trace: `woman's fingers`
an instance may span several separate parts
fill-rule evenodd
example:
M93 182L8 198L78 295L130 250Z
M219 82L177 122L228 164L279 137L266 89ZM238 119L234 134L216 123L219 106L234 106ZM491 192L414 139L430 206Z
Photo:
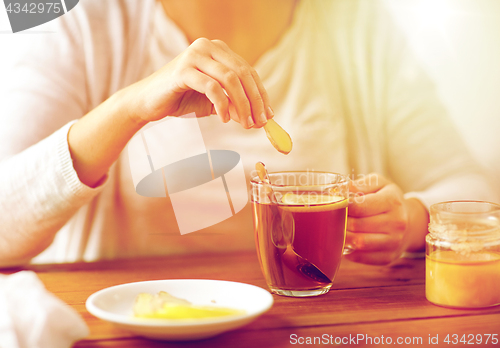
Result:
M349 216L358 217L362 217L371 216L384 213L392 210L403 203L394 194L394 184L390 184L383 187L374 193L369 193L365 195L360 199L359 197L349 204Z
M390 213L386 213L365 217L349 217L347 221L347 230L353 232L378 233L385 233L390 231L392 233L403 232L406 230L408 222L404 214L400 214L396 211Z
M196 57L196 67L198 70L216 80L223 87L232 103L235 107L238 115L248 115L245 117L240 117L238 121L246 128L251 128L255 124L252 117L252 108L243 85L237 74L232 70L226 66L208 57L200 55Z
M349 188L351 192L362 193L366 194L378 192L382 188L391 182L383 176L376 173L371 173L357 180L350 181L350 186Z
M174 82L167 93L162 94L166 102L160 103L168 107L157 107L160 113L177 112L202 108L204 113L211 113L214 108L225 123L231 119L240 123L244 128L261 127L267 123L267 119L273 117L267 93L254 69L245 61L233 52L222 41L212 41L202 38L192 43L189 48L165 67L166 76L173 76ZM213 109L208 103L207 99L214 104ZM206 95L200 96L190 90Z
M355 262L374 265L386 265L397 259L401 255L399 250L388 251L388 250L372 252L374 251L360 251L356 250L351 253L345 256L349 260Z
M243 59L233 52L222 41L212 41L201 38L192 43L185 51L152 75L134 85L140 95L138 104L139 114L143 115L142 119L146 121L155 121L167 116L180 115L190 112L196 112L198 116L205 116L216 112L225 123L232 119L241 124L244 128L261 127L273 116L269 103L269 98L261 81L254 69Z
M269 98L261 81L254 69L247 62L230 50L228 46L223 42L219 40L213 40L212 42L218 49L213 50L212 54L212 58L226 66L234 72L242 84L248 101L249 101L251 109L251 114L247 115L252 118L255 123L256 127L261 127L268 122L266 120L272 117L272 110L270 109ZM237 110L239 111L237 103L232 102L235 104Z
M252 74L260 93L261 97L262 97L266 115L267 119L270 119L274 117L274 111L272 110L270 100L267 91L264 86L260 78L254 69L253 71L252 69Z
M386 233L366 233L360 232L356 233L347 231L346 236L346 244L353 246L353 249L361 251L386 251L395 249L399 246L401 238L400 236L396 236Z
M230 118L234 121L239 123L240 122L238 114L236 109L233 103L230 100L229 105L229 110Z
M346 244L353 245L355 251L347 256L351 261L374 264L386 264L398 257L402 247L404 237L408 229L408 214L402 191L398 186L381 176L372 174L365 178L351 183L351 191L365 194L357 198L349 204L347 226Z
M206 96L214 106L217 113L224 122L228 122L230 117L229 114L229 101L221 86L217 81L203 73L194 69L187 69L182 72L182 78L185 85L189 88L198 92L206 95Z

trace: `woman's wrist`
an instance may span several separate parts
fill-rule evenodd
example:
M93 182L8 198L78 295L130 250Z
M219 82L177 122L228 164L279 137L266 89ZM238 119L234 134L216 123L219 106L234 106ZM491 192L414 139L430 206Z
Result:
M134 134L148 123L149 123L148 118L144 113L146 112L146 107L147 101L143 100L142 95L142 89L139 85L140 81L139 81L114 93L106 102L108 102L114 107L113 114L118 115L122 118L120 122L124 122L127 129Z
M147 122L135 116L139 115L133 105L133 96L125 89L117 92L74 124L68 132L68 142L74 168L81 182L90 187L97 187L103 180L112 164L117 160L121 152L133 135L143 127Z

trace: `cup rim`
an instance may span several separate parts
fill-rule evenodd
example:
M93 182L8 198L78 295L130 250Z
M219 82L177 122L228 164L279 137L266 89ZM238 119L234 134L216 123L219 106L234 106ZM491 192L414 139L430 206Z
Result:
M342 179L338 182L332 183L319 184L303 185L285 185L270 183L269 185L273 187L314 187L321 186L338 185L347 184L350 180L348 175L343 174L334 172L324 171L317 171L295 170L293 171L286 171L270 172L268 173L270 176L274 174L285 174L289 173L294 174L299 174L303 173L312 174L329 174L336 175ZM250 183L257 186L261 186L265 184L260 180L258 175L251 178Z

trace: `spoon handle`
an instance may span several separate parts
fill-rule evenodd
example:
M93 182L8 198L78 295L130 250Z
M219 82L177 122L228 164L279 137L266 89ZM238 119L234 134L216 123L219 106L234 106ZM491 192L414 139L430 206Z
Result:
M277 200L273 189L272 188L267 170L265 166L262 162L257 162L255 166L256 169L268 196L270 200L273 204L278 204L278 200Z

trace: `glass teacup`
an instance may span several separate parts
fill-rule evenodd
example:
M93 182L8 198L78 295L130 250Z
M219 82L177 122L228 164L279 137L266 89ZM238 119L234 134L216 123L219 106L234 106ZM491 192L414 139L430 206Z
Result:
M270 184L264 183L256 176L251 181L253 211L257 252L263 273L271 292L282 295L298 297L319 295L328 292L331 287L342 257L349 250L344 250L346 233L347 210L349 194L348 177L340 174L324 172L305 172L291 172L273 173L269 174Z

